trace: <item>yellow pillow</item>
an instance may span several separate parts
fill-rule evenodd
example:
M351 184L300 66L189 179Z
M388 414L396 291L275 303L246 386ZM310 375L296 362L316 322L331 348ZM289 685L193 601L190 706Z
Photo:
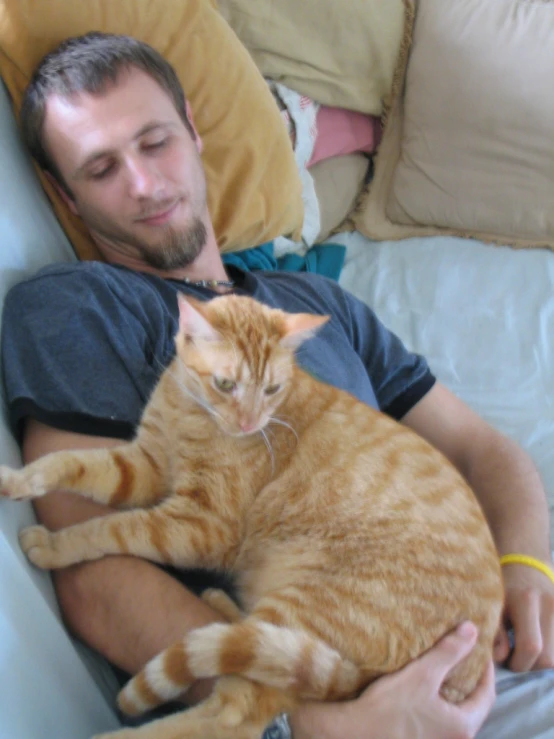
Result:
M207 177L208 203L221 251L252 247L279 235L293 234L299 240L303 217L301 185L291 145L277 107L263 78L244 48L216 9L214 0L88 0L82 3L71 0L0 0L0 71L18 114L24 90L37 63L63 39L93 30L131 35L150 44L174 66L192 107L195 124L204 142L203 161ZM42 183L53 203L56 214L80 258L99 258L97 248L80 220L73 216L41 173Z

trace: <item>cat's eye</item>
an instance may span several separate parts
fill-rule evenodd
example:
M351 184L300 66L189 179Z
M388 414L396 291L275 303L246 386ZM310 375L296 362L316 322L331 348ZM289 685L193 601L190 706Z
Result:
M224 378L214 377L214 383L217 389L222 392L229 393L233 391L236 387L236 383L230 379Z
M277 393L280 389L282 385L276 384L272 385L270 385L266 387L264 391L266 395L273 395Z

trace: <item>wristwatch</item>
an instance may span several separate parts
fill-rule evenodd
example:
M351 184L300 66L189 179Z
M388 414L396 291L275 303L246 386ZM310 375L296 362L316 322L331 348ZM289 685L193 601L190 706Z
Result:
M292 739L292 734L288 716L287 714L283 713L276 717L272 723L266 728L261 739Z

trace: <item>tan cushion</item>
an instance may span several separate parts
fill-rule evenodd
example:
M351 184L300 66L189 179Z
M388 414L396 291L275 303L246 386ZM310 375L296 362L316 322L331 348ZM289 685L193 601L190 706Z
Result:
M279 235L293 233L299 238L303 217L301 186L291 146L277 108L265 82L247 52L217 11L212 0L165 0L159 3L148 0L90 0L81 3L74 0L0 0L0 70L18 112L23 92L32 71L43 55L65 38L94 30L132 35L149 43L166 57L175 68L191 103L195 123L204 143L203 159L208 184L208 202L220 248L224 251L257 245ZM84 258L98 257L98 252L80 220L71 215L43 177L43 184L54 204L57 214L77 253Z
M220 10L252 55L263 75L273 79L324 104L380 115L383 101L390 93L395 64L403 30L403 0L223 0L218 0Z
M552 71L554 67L554 1L487 0L418 0L411 50L399 69L395 97L377 159L375 177L355 219L355 226L371 238L384 240L436 234L456 234L514 246L554 246L554 153L552 132L554 128L554 97L552 93Z
M357 153L333 157L324 160L310 167L309 171L313 179L320 212L320 231L314 243L323 241L340 228L353 210L362 191L369 164L369 160L364 154Z

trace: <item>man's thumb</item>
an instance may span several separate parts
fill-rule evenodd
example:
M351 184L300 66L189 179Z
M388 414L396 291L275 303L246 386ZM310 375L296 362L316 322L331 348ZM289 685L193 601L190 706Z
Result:
M437 688L441 685L447 675L471 650L476 643L478 631L473 623L467 621L462 623L454 630L444 637L433 647L419 659L419 663L425 668L427 674L432 673L437 682Z

